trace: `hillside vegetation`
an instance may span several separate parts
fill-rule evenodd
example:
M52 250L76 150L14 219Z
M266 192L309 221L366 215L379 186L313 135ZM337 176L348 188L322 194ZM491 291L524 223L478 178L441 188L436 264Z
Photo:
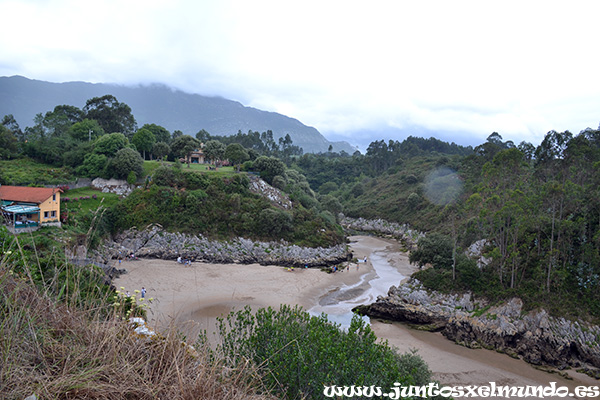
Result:
M323 204L333 204L341 211L352 217L380 218L395 222L407 223L429 235L419 243L419 249L411 255L411 261L423 266L434 266L416 274L428 287L446 291L471 290L477 295L497 300L518 296L524 300L527 308L543 306L555 314L577 318L600 319L600 294L596 289L600 283L600 205L599 200L600 130L586 129L578 134L550 131L538 146L524 142L516 145L495 133L468 154L444 146L433 152L432 142L410 138L400 144L373 143L366 156L342 157L338 155L303 156L294 163L317 186ZM483 263L477 266L475 261L464 256L467 249L476 242L480 244Z

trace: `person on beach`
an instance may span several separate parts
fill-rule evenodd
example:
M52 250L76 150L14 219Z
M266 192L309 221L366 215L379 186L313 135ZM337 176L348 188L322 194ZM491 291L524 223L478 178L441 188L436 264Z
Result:
M182 263L182 259L181 256L178 256L177 260L178 261L176 262L181 264Z
M142 287L141 292L141 298L145 298L146 291L145 287Z

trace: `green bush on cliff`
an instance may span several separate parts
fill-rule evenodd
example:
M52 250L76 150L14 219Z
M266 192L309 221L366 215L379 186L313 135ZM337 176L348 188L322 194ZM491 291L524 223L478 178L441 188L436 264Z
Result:
M377 338L368 325L358 317L354 317L347 331L341 330L339 326L328 321L325 316L312 316L297 306L282 305L277 312L271 308L257 310L254 314L249 307L229 314L226 318L220 318L218 326L221 342L219 349L231 367L240 366L250 359L263 370L263 382L285 399L322 399L324 386L369 386L392 387L395 381L406 385L426 385L432 380L428 367L420 357L414 354L400 355L385 343L377 343Z
M154 173L151 184L145 189L136 190L108 213L112 228L116 231L135 227L142 228L151 223L158 223L168 230L192 234L200 234L219 239L226 239L237 236L261 240L285 240L289 242L311 247L320 246L326 247L340 243L343 239L343 234L335 222L323 217L316 209L307 210L300 204L296 203L291 211L275 207L265 198L249 191L249 180L246 174L237 174L226 176L189 172L161 165Z

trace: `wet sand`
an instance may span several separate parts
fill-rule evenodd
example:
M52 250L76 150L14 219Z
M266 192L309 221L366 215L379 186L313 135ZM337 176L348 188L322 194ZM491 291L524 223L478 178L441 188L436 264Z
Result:
M270 306L276 308L281 304L299 305L308 310L324 302L330 302L338 295L347 297L349 293L341 293L339 287L352 286L356 295L366 290L369 278L376 275L370 260L374 252L387 258L388 263L397 269L403 276L411 276L415 267L409 264L407 255L400 252L400 246L394 241L365 236L350 237L353 254L359 259L367 258L367 263L352 264L349 269L330 274L316 269L296 269L290 272L286 268L274 266L194 263L190 268L172 261L150 259L131 261L121 265L129 272L114 282L117 287L122 286L131 292L144 286L147 290L147 298L154 297L149 315L149 324L158 328L171 324L178 326L190 337L203 329L213 333L216 317L249 305L254 308ZM490 350L465 348L447 340L441 334L416 331L399 324L392 324L372 321L372 327L377 336L403 352L416 349L432 370L435 378L444 384L453 385L487 385L491 382L510 386L533 385L548 385L552 382L572 388L578 385L599 386L600 382L581 374L568 371L576 379L568 380L558 375L537 370L527 363ZM390 282L391 286L400 282Z

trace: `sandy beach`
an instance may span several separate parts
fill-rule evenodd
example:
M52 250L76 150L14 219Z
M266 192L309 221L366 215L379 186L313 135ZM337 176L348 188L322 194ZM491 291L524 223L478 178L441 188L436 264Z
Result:
M326 298L328 302L337 301L336 296L341 298L368 292L368 281L376 275L371 259L383 256L396 271L406 277L413 273L415 267L408 262L408 256L400 251L400 246L394 241L365 236L350 237L352 252L360 260L367 256L367 263L351 264L349 269L329 274L317 269L296 269L292 271L282 267L275 266L194 263L189 267L174 261L147 259L127 262L121 265L129 272L113 282L116 287L122 287L131 292L145 287L147 291L146 298L154 298L148 317L150 325L159 328L175 323L189 337L203 329L213 333L216 317L248 305L254 308L270 306L276 308L281 304L299 305L308 310L323 303ZM399 324L392 324L372 321L372 328L379 338L398 348L402 352L416 349L428 364L437 380L447 385L489 385L489 381L501 385L547 385L552 382L572 388L578 385L599 386L599 382L582 374L570 371L573 380L538 370L526 363L489 350L474 350L459 346L445 339L441 334L416 331ZM388 286L400 284L394 280ZM352 290L341 291L349 286Z

